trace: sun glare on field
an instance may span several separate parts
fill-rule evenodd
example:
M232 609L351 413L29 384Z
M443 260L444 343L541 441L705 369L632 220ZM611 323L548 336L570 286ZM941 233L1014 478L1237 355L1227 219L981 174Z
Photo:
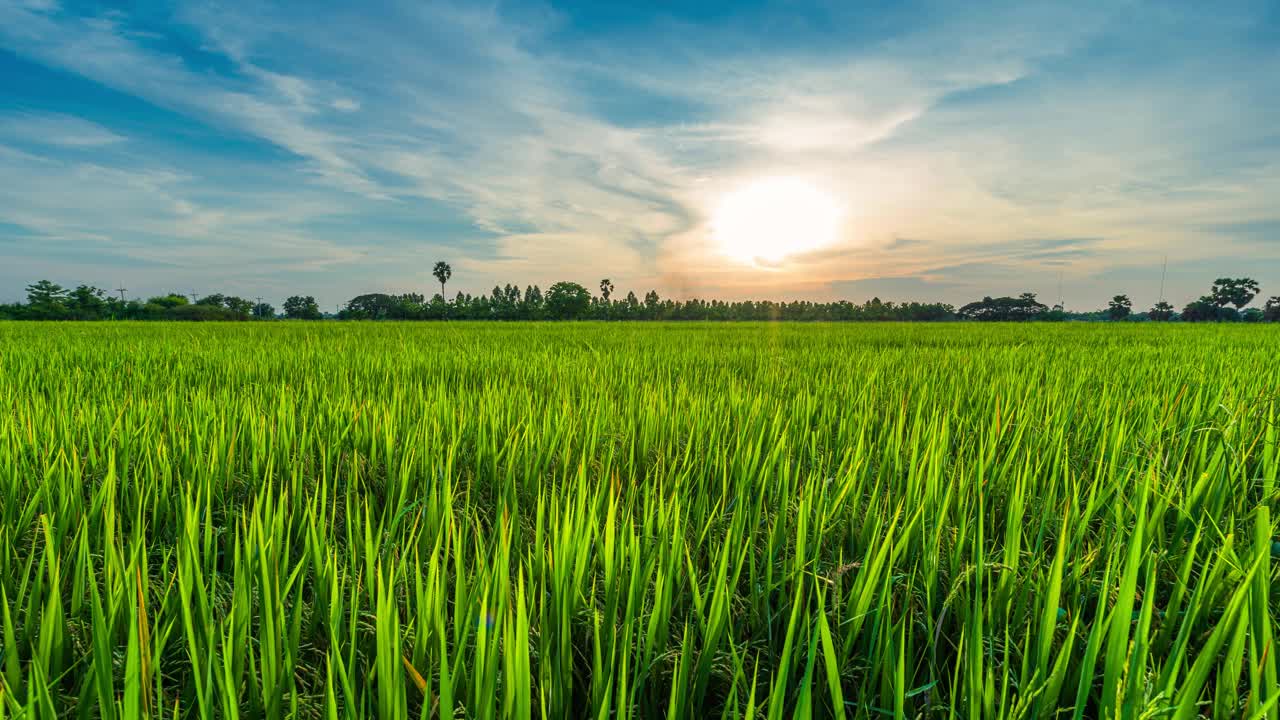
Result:
M843 212L840 206L829 194L802 179L785 177L771 177L757 180L726 195L712 217L712 236L726 255L744 263L775 264L790 256L830 246L838 239Z

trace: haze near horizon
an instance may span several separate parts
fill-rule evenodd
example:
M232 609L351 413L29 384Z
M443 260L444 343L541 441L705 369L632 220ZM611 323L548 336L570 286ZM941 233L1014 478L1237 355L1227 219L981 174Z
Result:
M315 295L326 308L363 292L433 292L432 264L447 259L455 272L450 288L481 294L496 284L613 281L618 290L729 299L906 299L953 302L1030 291L1055 301L1060 279L1068 308L1096 309L1115 293L1127 293L1139 309L1156 302L1167 256L1166 296L1181 307L1220 276L1250 275L1269 290L1280 280L1280 3L860 3L596 2L378 3L358 10L339 3L140 3L121 7L54 0L0 0L0 300L18 299L34 279L128 288L131 297L194 289L264 296Z

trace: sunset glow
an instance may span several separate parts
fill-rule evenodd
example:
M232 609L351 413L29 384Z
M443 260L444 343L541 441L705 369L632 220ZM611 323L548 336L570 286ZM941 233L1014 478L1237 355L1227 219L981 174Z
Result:
M740 262L767 266L776 265L789 257L832 246L837 242L841 228L843 212L839 204L828 194L812 184L798 178L782 177L769 177L752 182L726 195L716 210L712 222L712 234L722 251L728 256Z

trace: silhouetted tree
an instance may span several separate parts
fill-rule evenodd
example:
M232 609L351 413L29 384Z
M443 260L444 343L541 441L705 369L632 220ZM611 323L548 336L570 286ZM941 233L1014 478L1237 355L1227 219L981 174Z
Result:
M1122 320L1130 316L1132 309L1132 304L1129 298L1124 294L1114 296L1109 302L1108 307L1108 315L1111 320Z
M629 291L623 300L614 300L613 282L602 279L599 299L576 283L558 283L545 294L534 284L522 290L514 284L493 287L491 292L474 296L460 290L451 303L438 293L429 302L420 293L360 295L348 302L338 315L341 319L466 320L522 319L609 319L687 321L936 321L957 319L1020 321L1072 319L1094 321L1132 317L1131 301L1124 294L1113 297L1106 309L1081 314L1047 309L1032 292L1013 297L984 297L957 310L948 304L882 301L878 296L858 305L845 299L832 302L790 301L663 300L654 289L640 297ZM98 288L81 284L70 292L46 280L28 286L28 304L0 305L0 319L72 319L237 320L275 317L271 305L219 293L208 294L194 303L177 293L152 297L145 302L108 297ZM1219 279L1214 285L1214 292L1188 304L1183 313L1186 321L1280 321L1280 296L1270 298L1263 308L1246 308L1242 314L1236 307L1255 298L1257 282L1246 279ZM292 296L283 303L286 318L319 319L323 316L313 296ZM1161 300L1147 315L1155 321L1176 318L1171 304Z
M441 285L441 295L445 296L446 291L445 286L447 282L451 277L452 273L451 267L448 262L439 261L434 265L433 274Z
M1264 320L1268 322L1280 322L1280 296L1273 296L1267 300L1264 309Z
M1190 322L1209 322L1222 319L1221 314L1223 308L1216 303L1214 297L1208 294L1185 306L1180 316L1183 321Z
M643 316L647 319L655 319L658 311L660 300L658 293L653 290L649 290L644 297L644 311Z
M283 306L286 317L290 319L305 320L318 320L322 318L322 314L318 304L313 296L301 296L295 295L286 299Z
M1048 311L1048 307L1037 301L1035 293L1024 293L1017 298L1009 297L992 298L988 296L979 301L970 303L960 308L958 314L963 318L985 321L1023 321L1037 319Z
M1260 289L1259 283L1250 278L1219 278L1212 283L1211 300L1219 307L1224 307L1229 304L1240 310L1256 296Z
M1166 301L1162 300L1155 304L1148 314L1149 319L1156 321L1168 321L1172 319L1174 315L1174 307Z

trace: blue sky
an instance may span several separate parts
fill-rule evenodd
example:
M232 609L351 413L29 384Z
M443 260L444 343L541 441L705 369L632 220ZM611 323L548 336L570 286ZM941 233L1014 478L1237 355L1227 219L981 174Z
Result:
M433 262L451 261L455 288L484 293L496 283L595 282L608 275L620 289L679 296L963 300L1031 290L1054 300L1060 277L1068 307L1091 310L1121 291L1146 308L1158 298L1162 258L1168 257L1167 295L1180 304L1201 295L1215 276L1249 274L1280 295L1280 2L1131 2L635 2L130 3L124 8L63 0L0 0L0 299L16 299L34 278L128 288L132 296L179 290L231 292L278 301L290 293L315 294L327 307L366 291L431 291ZM714 230L723 199L761 179L798 178L840 206L840 230L822 247L763 264L733 259Z

